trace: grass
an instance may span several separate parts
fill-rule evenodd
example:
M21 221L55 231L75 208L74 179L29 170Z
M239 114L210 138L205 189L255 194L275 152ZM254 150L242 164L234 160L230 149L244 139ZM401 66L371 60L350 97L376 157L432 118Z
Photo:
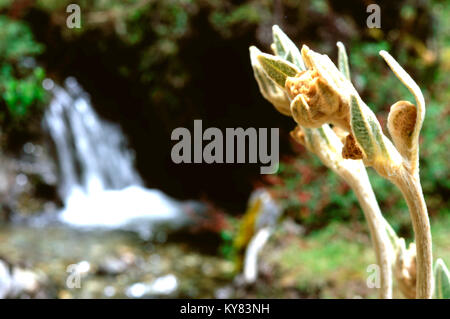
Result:
M368 288L366 283L369 275L368 266L375 263L375 256L365 226L358 224L348 224L334 223L322 229L303 237L290 236L283 231L281 226L276 233L263 258L267 258L267 261L279 270L280 281L308 294L323 298L377 298L377 290ZM450 264L450 238L447 233L450 228L450 216L445 216L432 221L434 259L441 257L447 264ZM394 298L402 298L401 294L396 290L394 282Z

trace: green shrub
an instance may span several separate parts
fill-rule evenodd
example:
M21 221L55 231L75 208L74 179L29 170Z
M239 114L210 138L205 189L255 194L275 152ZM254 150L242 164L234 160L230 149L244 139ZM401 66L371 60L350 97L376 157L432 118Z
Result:
M25 23L12 20L5 16L0 16L0 94L1 98L0 105L0 124L5 124L23 119L31 108L44 99L44 90L41 84L45 76L44 70L40 67L33 67L34 61L31 59L43 51L43 46L34 40L31 31Z

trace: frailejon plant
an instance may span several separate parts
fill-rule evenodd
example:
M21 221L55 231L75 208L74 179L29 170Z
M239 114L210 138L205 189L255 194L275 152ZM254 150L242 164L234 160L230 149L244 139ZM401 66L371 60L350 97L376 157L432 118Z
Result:
M374 114L362 100L350 81L350 74L346 52L342 43L338 43L339 55L339 70L327 56L316 53L304 45L301 52L277 26L273 26L274 42L272 46L275 55L261 53L256 47L250 47L250 53L255 76L263 96L273 104L278 111L293 118L299 126L291 134L320 158L324 164L333 170L346 180L356 193L367 219L378 262L380 266L382 287L380 296L387 298L392 297L391 266L396 264L396 279L404 283L402 291L407 297L414 295L418 298L431 298L433 291L433 279L430 224L418 174L418 139L425 112L424 99L419 87L392 57L385 50L380 53L397 76L413 94L418 107L407 101L396 102L392 107L388 119L388 128L393 138L393 143L384 135ZM398 239L381 213L366 173L364 165L373 167L378 173L398 186L407 201L415 235L416 245L411 246L407 254L402 239ZM398 262L407 255L414 259L414 263ZM408 277L410 282L416 282L416 287L408 290ZM413 255L411 248L417 248ZM412 271L412 264L417 267Z

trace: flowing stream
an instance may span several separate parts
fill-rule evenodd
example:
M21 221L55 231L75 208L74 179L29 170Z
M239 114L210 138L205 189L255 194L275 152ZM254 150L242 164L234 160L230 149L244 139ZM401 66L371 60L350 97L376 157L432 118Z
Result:
M133 164L133 155L127 147L125 138L119 126L104 121L96 114L87 95L74 78L67 78L64 89L47 79L45 86L53 94L53 98L45 114L44 125L49 132L56 147L60 172L59 192L65 206L58 219L70 226L86 229L94 228L117 229L136 231L144 238L149 238L157 227L179 228L190 223L189 211L197 212L202 210L202 205L194 202L179 203L158 190L144 188L143 183Z
M159 190L145 188L142 179L134 168L134 157L119 126L101 119L93 109L88 95L73 78L68 78L62 88L46 78L43 85L53 96L45 113L43 124L54 142L59 170L58 190L64 206L56 215L53 209L33 217L27 216L14 223L0 224L0 298L151 298L160 297L209 298L214 297L216 288L229 281L233 266L231 262L201 250L207 248L211 241L201 239L196 241L190 232L167 237L169 231L198 224L208 216L205 205L194 201L181 202L171 198ZM80 276L80 287L74 288L69 284L73 275Z

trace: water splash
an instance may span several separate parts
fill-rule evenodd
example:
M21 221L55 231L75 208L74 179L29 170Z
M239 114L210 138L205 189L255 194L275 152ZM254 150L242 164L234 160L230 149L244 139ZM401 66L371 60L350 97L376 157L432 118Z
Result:
M82 89L74 78L68 78L65 82L65 89L56 85L50 80L45 81L43 86L53 94L53 98L44 116L44 125L48 130L55 144L60 170L59 192L66 206L58 217L62 222L80 228L94 228L121 229L137 231L141 236L147 238L152 235L156 227L166 226L172 228L181 227L189 223L190 217L185 213L187 206L198 209L202 204L192 202L184 204L176 201L158 190L143 188L142 181L133 164L134 157L126 145L126 140L119 126L104 121L97 115L92 107L88 96Z

